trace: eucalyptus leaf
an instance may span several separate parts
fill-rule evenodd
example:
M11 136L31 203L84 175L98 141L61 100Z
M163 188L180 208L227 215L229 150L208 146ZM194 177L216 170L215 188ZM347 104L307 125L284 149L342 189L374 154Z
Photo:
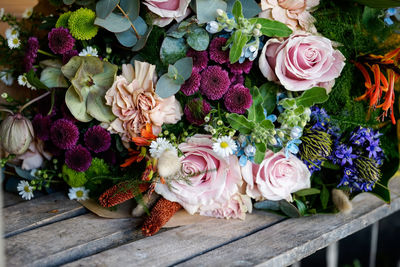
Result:
M13 167L15 171L18 176L27 180L32 180L36 179L36 177L32 175L30 171L24 170L20 167L15 165L9 164L7 164Z
M320 190L315 188L305 188L307 189L302 189L298 191L297 190L294 194L300 197L311 195L319 194L320 192Z
M285 200L280 200L279 203L280 209L284 214L288 216L288 217L295 218L301 217L301 214L297 208L292 204Z
M215 20L217 16L216 10L219 9L226 11L227 9L227 5L225 1L221 0L196 0L196 5L197 17L199 24L206 23Z
M140 50L144 47L151 32L153 28L152 24L151 26L148 26L146 32L141 36L140 37L136 44L133 46L131 50L135 52Z
M169 65L168 68L168 76L170 79L174 79L178 74L178 72L177 68L173 65Z
M321 87L314 87L304 92L300 97L296 98L296 103L297 105L301 105L305 107L310 107L316 104L320 104L325 102L329 97L326 92L326 89Z
M274 83L270 82L263 84L259 89L263 99L263 104L262 102L263 107L267 112L267 114L271 114L274 110L276 106L277 96L277 94L279 90L279 86Z
M188 49L185 41L183 38L177 39L170 37L166 37L163 41L160 51L160 57L162 61L166 64L173 64L178 60L186 56L187 49Z
M232 113L227 116L228 121L232 127L233 128L237 130L244 135L249 134L252 132L255 126L255 123L252 121L248 120L245 116L234 113Z
M129 30L123 32L117 33L115 33L116 38L118 39L119 43L126 47L130 47L134 46L137 42L138 40L134 31L132 28L127 29Z
M185 80L189 79L192 73L193 65L193 59L190 57L184 57L186 58L179 59L174 65L178 72L184 79Z
M164 74L158 81L156 87L156 94L160 96L162 98L167 98L173 95L179 91L180 89L180 85L176 84L173 79L170 79L167 74Z
M261 9L257 2L253 0L240 0L242 6L245 7L242 12L243 12L243 16L246 18L251 18L258 15L262 10ZM227 3L227 11L232 11L234 4L237 1L235 0L228 0Z
M275 21L263 18L253 18L248 20L252 23L258 23L262 26L260 30L262 34L267 36L282 37L288 37L292 32L292 30L286 25L278 21Z
M96 14L98 18L104 19L115 9L119 2L119 0L101 0L96 3Z
M187 38L186 40L189 46L195 50L198 51L202 51L206 50L209 44L209 35L205 29L201 28L196 28L192 31L191 31L187 34Z
M262 210L273 210L277 211L280 210L279 203L278 201L264 200L265 201L257 202L254 204L254 208Z
M131 24L129 20L123 16L114 13L110 13L105 19L102 19L98 17L95 20L94 24L104 28L109 31L116 33L123 32L127 30L131 27Z
M238 61L242 53L243 49L247 42L249 38L250 37L246 34L241 31L243 30L236 30L232 36L233 40L232 47L230 48L229 59L231 64L232 64Z
M260 93L259 89L256 87L254 87L250 89L250 92L252 96L253 101L252 105L248 111L248 119L252 121L259 122L263 121L265 118L263 106L263 98Z
M237 21L239 21L239 18L243 18L242 5L240 1L238 0L236 0L233 5L232 9L232 13L236 20Z
M46 67L46 68L42 70L40 80L43 84L50 88L56 88L54 87L64 88L68 88L68 84L63 74L62 73L60 68L48 67Z
M140 9L140 1L138 0L120 0L120 6L124 11L127 15L131 21L133 21L137 19L139 15Z

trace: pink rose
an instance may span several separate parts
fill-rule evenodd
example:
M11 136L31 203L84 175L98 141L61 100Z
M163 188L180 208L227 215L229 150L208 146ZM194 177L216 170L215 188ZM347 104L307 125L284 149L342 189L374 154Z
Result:
M283 152L274 153L271 151L267 151L264 159L260 165L254 164L248 161L246 165L241 168L242 175L247 184L246 191L247 195L258 200L265 198L274 201L285 199L289 201L292 201L291 193L298 191L298 190L310 187L310 177L311 175L306 165L298 158L292 155L288 159Z
M144 3L149 9L151 11L161 17L156 19L153 22L153 24L163 27L169 24L174 18L178 22L182 21L186 17L191 13L188 7L190 0L145 0Z
M227 159L221 158L212 149L213 142L210 135L200 135L198 134L190 138L184 143L180 144L179 148L183 154L181 161L182 166L181 170L181 174L190 180L190 184L181 179L172 181L170 189L166 184L156 183L155 191L168 200L180 203L190 214L211 209L218 207L222 209L220 205L227 205L233 210L238 209L230 207L235 204L225 204L229 201L231 201L233 196L238 193L239 188L242 184L242 178L240 173L240 169L237 157L233 155ZM232 214L232 212L228 212L225 214Z
M316 86L324 87L329 93L334 84L334 79L339 76L345 64L345 58L341 52L333 48L332 43L329 39L323 37L310 35L292 35L287 39L281 42L277 39L269 39L263 49L259 61L259 67L264 76L270 81L273 81L282 84L288 91L304 91Z
M232 196L230 200L220 203L215 202L214 204L207 206L202 206L200 209L199 214L203 216L207 216L219 218L236 219L240 219L244 220L247 212L251 213L252 209L252 203L250 198L247 195L237 194Z
M314 25L315 19L311 16L310 12L314 10L319 4L319 0L261 0L261 7L262 11L259 15L259 17L274 20L281 22L285 24L294 31L307 31L312 33L316 33L317 31Z

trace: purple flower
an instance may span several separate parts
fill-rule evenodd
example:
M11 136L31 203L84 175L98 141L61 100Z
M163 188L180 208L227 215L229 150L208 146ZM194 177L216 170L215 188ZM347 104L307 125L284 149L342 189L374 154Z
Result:
M75 44L75 40L70 33L68 29L61 27L57 28L54 28L48 33L49 47L55 54L63 54L73 49L73 48Z
M87 130L84 136L84 142L88 149L96 153L103 152L109 149L111 145L111 136L109 132L100 126L93 126Z
M186 118L191 124L199 126L205 123L204 118L210 111L211 110L211 106L210 105L206 100L197 98L190 101L192 102L187 103L184 109L184 113L186 117Z
M321 169L321 167L322 161L320 160L311 161L303 160L303 162L308 168L311 174L312 174L317 171L320 171Z
M192 57L193 61L193 69L200 71L206 68L208 64L208 52L206 51L196 51L192 49L189 49L187 53L188 58L189 57Z
M71 50L63 54L63 63L64 65L68 63L71 58L75 56L79 56L77 55L79 54L77 50Z
M194 94L199 90L201 78L200 74L199 74L198 70L194 69L193 70L191 76L188 80L187 79L183 85L182 85L180 90L187 96L189 96Z
M37 38L35 37L31 37L28 39L27 46L24 58L24 62L25 72L29 72L31 70L36 58L37 58L37 54L39 47L39 42Z
M253 61L247 60L242 63L237 62L233 64L228 64L229 67L231 72L235 74L240 75L244 73L248 74L250 71L252 67Z
M224 70L219 66L210 66L201 73L201 82L200 89L201 93L211 100L217 100L221 98L227 91L230 85L230 81L229 77L228 72Z
M50 134L51 120L50 116L44 116L41 114L37 114L32 121L32 123L36 137L44 141L46 141L50 139Z
M247 109L251 107L253 100L249 89L245 87L241 84L236 84L228 90L224 97L224 103L227 110L234 113L243 114L245 113Z
M244 79L243 75L236 75L231 73L229 74L231 85L232 86L239 83L240 84L244 84Z
M343 167L346 163L350 163L348 164L353 165L353 163L352 159L358 158L357 157L357 155L353 154L352 155L352 150L353 150L351 146L349 147L343 144L342 144L338 146L335 151L335 155L338 160Z
M59 148L65 150L70 149L75 146L79 138L79 131L76 125L70 121L65 119L60 119L56 121L55 121L51 127L50 132L50 137L54 145L55 145Z
M90 167L92 159L90 152L84 147L82 145L78 145L73 148L69 150L66 151L65 156L65 162L68 167L74 170L79 172L83 172L87 170Z
M223 64L229 62L229 50L222 50L223 47L226 43L227 39L222 37L218 37L213 39L210 44L209 51L210 55L210 59L216 62L216 63Z
M378 157L378 155L377 153L382 151L382 150L379 146L379 139L375 140L371 140L369 145L366 149L368 152L369 150L369 158L374 158L374 159Z

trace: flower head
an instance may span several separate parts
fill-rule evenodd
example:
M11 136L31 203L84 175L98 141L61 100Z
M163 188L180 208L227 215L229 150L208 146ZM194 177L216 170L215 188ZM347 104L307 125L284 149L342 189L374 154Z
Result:
M349 147L343 144L341 144L335 149L334 154L335 155L338 162L343 166L347 163L351 165L353 165L353 159L357 158L357 155L353 154L353 149L351 146Z
M252 67L253 61L247 60L246 60L242 63L237 62L233 64L229 64L228 66L229 66L231 72L237 75L240 75L244 73L248 74L250 71Z
M57 28L61 27L68 28L68 21L72 13L73 12L69 11L68 12L61 14L56 23L55 27Z
M198 71L200 71L206 68L208 64L208 52L206 51L196 51L192 49L189 49L186 55L188 56L186 57L191 57L193 60L193 69L195 69Z
M72 13L68 20L68 27L73 37L79 40L88 40L92 39L96 35L98 31L98 27L94 23L96 16L95 12L87 8L80 8Z
M33 8L28 8L23 12L22 17L22 18L27 19L31 17L33 13Z
M91 56L98 57L98 50L96 48L89 46L86 47L86 48L82 50L79 54L79 56Z
M18 28L14 27L10 27L5 31L6 39L9 39L13 37L19 37L19 33Z
M66 119L60 119L56 121L55 121L51 127L50 132L50 137L54 145L62 149L69 149L73 148L76 144L79 138L79 131L76 125L70 121Z
M93 126L87 130L84 136L84 139L86 147L90 150L96 153L103 152L109 149L111 145L111 136L109 132L100 126Z
M63 65L67 64L72 57L77 56L79 55L77 54L79 54L77 50L73 49L75 50L71 50L63 54L63 60L62 58L63 64Z
M206 100L197 98L190 101L192 102L187 103L185 107L184 112L186 118L191 124L199 126L205 123L204 118L211 110L211 106L210 105Z
M26 76L24 75L19 75L17 79L19 85L23 86L27 85L28 81Z
M37 57L37 55L39 47L39 42L37 38L35 37L30 37L28 40L27 46L24 58L25 71L28 72L32 67Z
M61 27L57 27L59 28L54 28L48 33L49 47L55 54L63 54L73 49L73 48L75 44L75 40L70 33L68 29Z
M224 104L228 111L240 114L244 114L251 106L253 101L249 89L245 87L241 84L236 84L228 90L224 97Z
M10 86L13 84L14 79L11 72L7 71L0 71L0 79L5 85Z
M237 149L237 145L236 144L232 138L228 136L221 136L223 137L219 137L213 144L213 151L219 156L223 158L225 158L229 156L234 154Z
M51 117L50 119L50 116L44 116L41 114L37 114L32 121L33 129L34 127L35 136L40 139L44 141L50 140Z
M19 193L23 199L28 200L32 199L34 197L32 185L31 187L29 183L30 182L23 180L19 182L17 186L17 191L18 189Z
M186 82L182 85L180 90L187 96L189 96L195 94L199 89L200 85L201 77L197 69L193 69L192 73L189 79L185 81Z
M158 158L166 151L172 151L175 153L177 153L177 151L175 147L167 140L164 138L157 138L157 139L151 142L149 151L152 157L154 158Z
M68 197L69 195L70 200L76 199L77 200L86 200L89 198L88 193L89 195L89 190L84 187L73 187L69 189Z
M219 66L210 66L201 73L201 82L200 89L201 93L211 100L217 100L221 98L227 91L230 85L230 81L229 77L228 72L224 70Z
M209 51L210 55L210 59L216 62L216 63L223 64L229 62L229 51L228 49L224 51L222 48L225 46L227 39L222 37L217 37L212 40L210 44Z
M9 38L7 42L10 49L18 48L19 47L21 43L18 37L14 36L10 37L12 38Z
M90 153L86 148L81 145L78 145L73 148L69 150L66 151L65 156L65 162L68 167L76 171L81 172L88 170L91 164L92 158Z

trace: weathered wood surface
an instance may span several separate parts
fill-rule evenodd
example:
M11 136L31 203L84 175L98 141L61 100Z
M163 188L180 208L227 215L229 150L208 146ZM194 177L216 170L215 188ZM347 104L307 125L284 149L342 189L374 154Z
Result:
M255 212L247 216L245 221L237 220L227 220L211 218L198 224L184 226L172 229L148 238L142 239L77 261L66 265L70 267L75 266L130 266L134 263L135 266L164 266L173 265L181 261L219 247L223 245L270 226L281 221L283 217L271 214L267 216L263 213L259 212Z
M52 266L59 265L102 251L102 250L121 245L133 239L142 237L140 231L135 231L135 227L139 224L138 220L130 219L104 219L92 214L86 214L80 216L58 222L25 232L19 234L5 239L5 247L7 259L7 266ZM131 262L135 262L135 258Z
M3 191L2 193L3 197L3 208L20 203L25 201L19 196L19 195Z
M71 201L62 193L58 192L53 194L40 197L4 208L3 213L5 222L4 229L5 237L7 237L48 224L52 223L80 215L86 213L86 209L81 205L75 201Z

